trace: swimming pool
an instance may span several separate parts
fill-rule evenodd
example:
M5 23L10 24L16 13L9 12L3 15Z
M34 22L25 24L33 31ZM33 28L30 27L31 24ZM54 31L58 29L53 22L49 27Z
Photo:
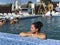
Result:
M60 39L60 16L54 16L51 18L47 16L45 17L39 16L35 16L37 17L32 17L24 18L20 18L18 23L12 25L8 23L10 22L8 22L4 25L1 27L0 28L0 32L8 33L19 34L21 32L25 32L29 31L30 25L34 22L39 21L43 22L43 26L44 25L42 29L41 28L41 32L46 33L47 34L47 38L52 39Z

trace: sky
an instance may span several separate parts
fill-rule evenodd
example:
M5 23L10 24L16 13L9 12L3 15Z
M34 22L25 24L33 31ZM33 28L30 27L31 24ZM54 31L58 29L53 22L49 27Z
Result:
M16 0L0 0L0 4L3 3L14 3ZM30 0L17 0L20 2L18 3L22 2L20 3L27 3L29 1L30 1ZM35 0L31 0L33 2L35 3L37 1Z
M9 3L13 3L17 0L0 0L0 4ZM28 1L31 1L35 3L37 1L35 0L18 0L19 2L20 4L20 2L23 3L28 3ZM60 1L60 0L51 0L54 1Z

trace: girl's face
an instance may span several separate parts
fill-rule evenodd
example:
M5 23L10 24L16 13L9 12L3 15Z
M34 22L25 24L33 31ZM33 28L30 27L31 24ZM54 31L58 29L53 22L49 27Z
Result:
M38 32L37 31L37 30L34 25L35 24L32 24L30 29L32 33Z

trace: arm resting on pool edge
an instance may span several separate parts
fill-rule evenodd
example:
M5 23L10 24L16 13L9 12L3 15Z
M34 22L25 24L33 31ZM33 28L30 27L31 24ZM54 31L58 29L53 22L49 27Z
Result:
M19 34L20 36L24 37L29 36L36 37L42 39L46 39L46 35L42 33L38 35L34 34L26 33L27 32L23 32Z
M20 33L19 35L23 37L30 36L31 36L31 34L24 32Z

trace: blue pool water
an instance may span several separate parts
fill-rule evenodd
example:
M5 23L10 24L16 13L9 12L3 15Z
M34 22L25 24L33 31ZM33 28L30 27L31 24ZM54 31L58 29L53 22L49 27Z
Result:
M24 18L20 18L18 23L12 25L8 22L4 25L1 27L0 28L0 32L8 33L19 34L21 32L25 32L29 31L30 25L34 22L39 21L43 22L43 26L41 30L41 32L45 33L47 36L47 38L52 39L60 39L60 16L54 16L51 18L47 17L49 16L45 17L38 16L36 17Z

